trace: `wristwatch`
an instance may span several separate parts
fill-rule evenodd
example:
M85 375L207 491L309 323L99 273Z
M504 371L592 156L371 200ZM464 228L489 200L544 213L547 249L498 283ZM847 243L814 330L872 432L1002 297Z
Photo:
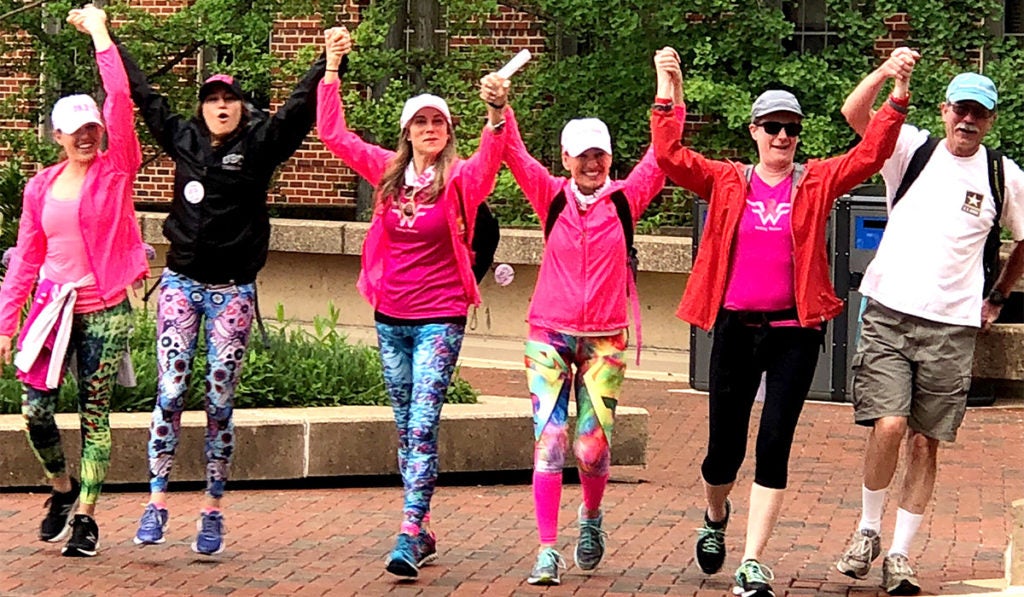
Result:
M987 297L987 301L991 304L995 306L1000 306L1004 305L1008 298L1007 295L1002 292L997 288L993 288Z

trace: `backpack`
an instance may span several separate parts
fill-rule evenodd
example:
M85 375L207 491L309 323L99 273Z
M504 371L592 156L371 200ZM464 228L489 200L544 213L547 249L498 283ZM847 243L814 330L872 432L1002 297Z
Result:
M477 284L481 282L493 264L496 250L500 240L500 225L485 201L478 206L475 218L474 231L470 243L474 258L472 268ZM466 218L465 207L460 199L459 203L464 222Z
M615 206L618 217L624 233L627 252L627 263L635 284L637 279L639 264L638 254L634 244L634 229L631 212L627 198L620 189L612 193L610 197ZM552 201L549 209L544 228L544 239L548 238L560 214L568 204L564 191L560 191Z
M1003 154L997 150L985 147L987 155L989 184L992 193L996 211L992 227L985 241L983 257L983 269L984 275L983 296L987 296L995 285L1000 272L1000 265L1001 229L1000 222L1004 200L1005 183L1002 158ZM902 180L893 197L890 212L917 178L929 160L935 149L942 140L929 135L924 144L917 149L911 158Z

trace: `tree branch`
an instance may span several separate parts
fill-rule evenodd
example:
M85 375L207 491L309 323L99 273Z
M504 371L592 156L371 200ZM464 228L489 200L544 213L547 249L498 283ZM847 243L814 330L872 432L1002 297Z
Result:
M147 76L152 77L159 77L169 72L187 58L193 54L206 44L206 40L197 40L178 53L169 61L154 72Z

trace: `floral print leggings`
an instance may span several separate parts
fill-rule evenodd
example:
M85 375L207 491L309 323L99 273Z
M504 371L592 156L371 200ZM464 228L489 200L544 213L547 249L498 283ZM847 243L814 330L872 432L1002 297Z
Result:
M205 284L166 269L162 276L157 311L157 398L152 420L148 450L151 492L166 492L180 433L182 412L185 408L200 325L204 323L208 370L204 387L207 422L205 446L207 493L216 499L223 496L234 445L233 407L235 390L239 380L250 336L252 320L255 314L255 284L233 285Z
M82 437L81 480L80 502L86 504L96 504L110 463L111 439L109 416L111 396L121 362L127 348L133 321L130 305L126 300L117 305L98 312L74 315L68 354L76 353L78 377L78 404ZM29 443L50 479L66 474L66 463L59 432L54 417L59 389L42 390L25 385L22 406Z
M429 512L438 474L438 430L441 411L460 351L465 331L465 325L445 323L414 325L391 325L378 322L376 326L385 383L392 404L398 435L398 465L404 484L403 522L419 527Z

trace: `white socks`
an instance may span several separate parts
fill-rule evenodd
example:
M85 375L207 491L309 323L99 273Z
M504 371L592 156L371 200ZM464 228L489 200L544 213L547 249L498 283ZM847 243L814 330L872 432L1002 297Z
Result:
M901 508L897 511L896 526L894 531L892 543L887 556L898 554L909 556L909 548L918 530L923 518L923 514L914 514Z
M858 529L865 529L874 531L876 533L880 533L881 521L885 497L887 493L887 488L876 490L871 490L862 485L862 514Z

